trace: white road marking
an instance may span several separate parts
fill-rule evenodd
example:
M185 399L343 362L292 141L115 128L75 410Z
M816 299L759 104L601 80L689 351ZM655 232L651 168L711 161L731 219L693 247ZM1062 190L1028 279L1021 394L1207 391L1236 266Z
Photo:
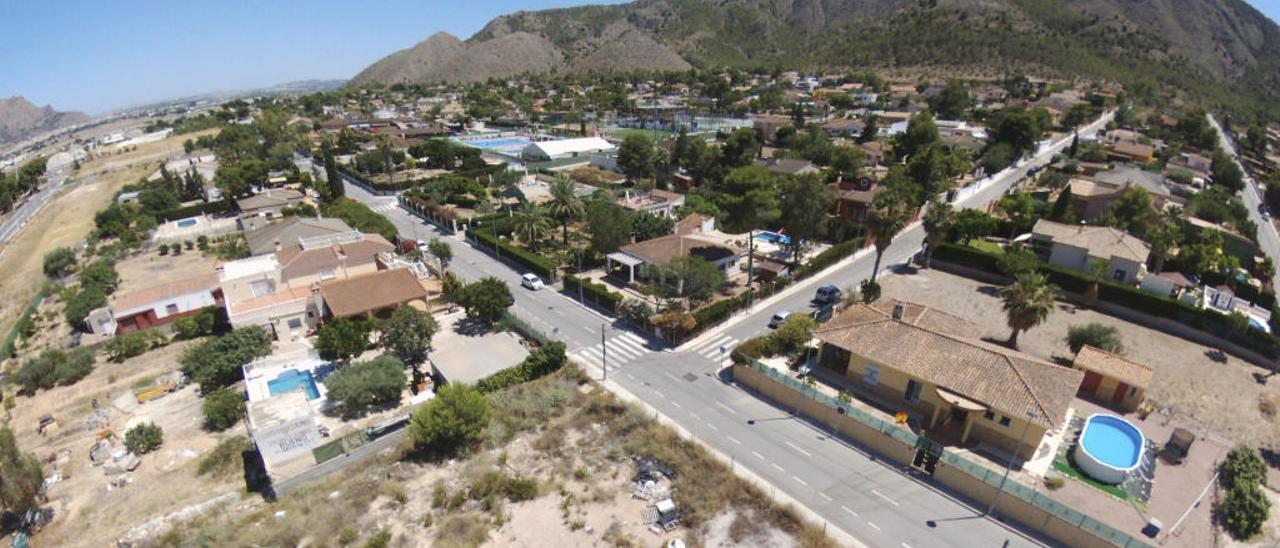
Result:
M819 495L824 498L827 502L831 502L833 500L832 497L820 492Z
M757 452L753 451L752 450L752 454L758 458L762 460L764 460L764 456Z
M881 531L880 527L873 522L869 521L867 521L868 526L878 531Z
M800 453L808 457L812 457L812 455L808 452L793 444L789 441L784 441L785 444Z
M775 463L771 463L772 466L779 471L784 471L784 468Z
M737 413L738 412L721 402L717 401L716 404L724 409L730 413L736 415Z
M665 398L665 395L661 392L657 390L654 390L654 392L657 396L661 398Z
M872 488L871 492L881 498L895 506L899 506L899 503L890 498L876 490Z
M670 379L678 381L680 379L679 378L669 372L664 371L663 374Z
M904 548L912 548L911 546L904 542L901 542L900 545Z
M858 516L858 513L853 511L845 506L841 506L841 509L855 517Z
M691 412L690 411L690 415L693 419L697 420L701 420L700 416L698 414Z
M727 439L738 445L742 445L742 443L736 439L731 436L727 436Z
M682 408L682 405L674 401L671 404L678 408Z
M629 379L634 380L635 378L632 374L628 373L626 373L626 375Z
M712 430L714 431L718 431L718 428L715 426L709 423L706 423L706 426Z
M793 480L803 485L808 486L807 482L801 479L796 476L793 476Z

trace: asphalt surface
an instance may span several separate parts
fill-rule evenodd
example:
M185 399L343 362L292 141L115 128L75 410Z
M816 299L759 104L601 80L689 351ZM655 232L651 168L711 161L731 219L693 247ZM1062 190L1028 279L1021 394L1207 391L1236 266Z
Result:
M374 196L347 181L347 196L365 203L392 221L406 238L426 239L437 236L451 243L455 257L449 269L465 281L493 275L508 282L516 300L511 312L551 337L565 341L569 354L654 408L705 443L807 507L828 523L869 546L898 548L996 546L1042 546L1051 542L983 515L984 506L960 498L930 480L882 461L862 447L828 436L823 429L727 381L722 370L734 345L766 330L769 317L777 310L808 311L814 289L827 283L850 288L869 276L875 254L863 251L820 274L791 287L679 347L670 349L624 329L622 325L550 288L532 292L519 286L520 269L478 250L454 235L444 234L400 208L394 197ZM1034 167L1043 166L1072 140L1069 134L1017 167L987 181L981 189L954 205L958 207L980 207L1002 194ZM917 222L898 235L882 260L885 269L904 263L922 247L923 229ZM1080 132L1090 134L1110 120L1109 114ZM606 338L607 358L601 356L601 333ZM600 366L607 359L607 371Z
M48 177L49 181L45 182L39 189L13 211L10 216L0 223L0 245L7 244L48 202L62 185L62 175L53 175Z
M1245 187L1242 193L1242 200L1249 213L1249 217L1258 227L1256 238L1261 250L1276 263L1280 265L1280 236L1271 220L1260 213L1259 207L1263 202L1263 189L1240 161L1234 141L1228 137L1214 117L1210 115L1208 118L1211 124L1218 133L1221 148L1228 153L1244 175ZM1273 286L1280 283L1280 271L1273 279Z

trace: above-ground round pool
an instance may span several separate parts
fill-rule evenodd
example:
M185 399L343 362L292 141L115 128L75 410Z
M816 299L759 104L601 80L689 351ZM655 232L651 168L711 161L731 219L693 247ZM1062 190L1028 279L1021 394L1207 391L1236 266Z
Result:
M1123 482L1128 473L1140 465L1145 439L1141 431L1129 422L1117 416L1105 414L1093 414L1086 420L1073 454L1076 465L1092 478L1107 484L1119 484Z

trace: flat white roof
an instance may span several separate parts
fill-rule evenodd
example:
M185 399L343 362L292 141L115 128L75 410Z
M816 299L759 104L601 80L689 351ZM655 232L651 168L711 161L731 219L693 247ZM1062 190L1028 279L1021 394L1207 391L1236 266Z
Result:
M549 141L531 143L528 147L535 147L548 156L553 156L578 152L586 152L600 150L610 150L616 147L601 137L588 137L580 138Z
M222 273L219 280L239 279L248 276L270 272L279 269L279 263L274 253L223 263L222 268Z

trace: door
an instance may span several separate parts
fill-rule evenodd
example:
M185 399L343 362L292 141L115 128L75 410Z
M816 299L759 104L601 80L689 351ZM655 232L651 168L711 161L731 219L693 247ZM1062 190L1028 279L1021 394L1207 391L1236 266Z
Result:
M1094 395L1102 380L1102 377L1097 373L1090 371L1086 371L1079 390L1080 394Z
M1116 388L1112 399L1112 403L1121 403L1125 398L1130 390L1129 386L1122 382L1121 381Z
M922 385L914 380L909 380L904 394L905 400L911 403L918 403L919 401Z

